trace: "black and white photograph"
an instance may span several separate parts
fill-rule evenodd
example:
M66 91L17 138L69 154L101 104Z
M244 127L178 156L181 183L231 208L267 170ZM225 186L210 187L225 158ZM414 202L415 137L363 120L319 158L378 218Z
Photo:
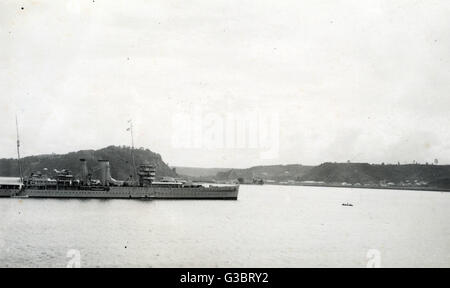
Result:
M60 0L0 0L0 268L183 268L169 280L183 288L235 284L272 284L271 268L450 268L450 0L240 0ZM209 273L199 274L197 268L208 269ZM248 274L245 269L259 269Z

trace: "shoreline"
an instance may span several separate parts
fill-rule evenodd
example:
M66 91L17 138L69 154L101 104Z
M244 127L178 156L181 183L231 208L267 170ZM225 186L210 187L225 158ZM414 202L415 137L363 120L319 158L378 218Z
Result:
M264 183L264 185L268 185L289 186L298 186L317 187L340 188L364 189L392 190L420 191L437 192L450 192L450 188L448 189L444 188L424 187L414 187L392 186L387 187L379 186L354 186L326 184L291 184L269 183ZM243 185L253 185L258 186L258 184L240 184Z

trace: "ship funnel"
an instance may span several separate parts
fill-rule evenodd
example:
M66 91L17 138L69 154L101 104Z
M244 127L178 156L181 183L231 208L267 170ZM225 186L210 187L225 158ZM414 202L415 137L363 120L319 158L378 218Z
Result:
M87 185L88 181L88 168L86 159L80 159L81 165L81 174L82 180L84 185Z
M109 160L98 160L100 164L101 172L101 177L102 185L107 186L109 186L111 177L110 169L110 165Z

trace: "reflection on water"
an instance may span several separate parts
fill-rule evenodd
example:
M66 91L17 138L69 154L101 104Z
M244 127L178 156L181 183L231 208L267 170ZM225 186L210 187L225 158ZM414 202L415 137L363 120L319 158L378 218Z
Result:
M307 266L322 267L366 267L374 255L378 255L382 267L401 266L450 266L450 193L310 187L280 186L241 186L238 201L197 201L157 200L153 201L115 200L0 199L0 266L5 267L17 266L62 267L76 263L78 254L81 267L114 266L167 267L299 267ZM342 203L350 203L355 206L342 206Z

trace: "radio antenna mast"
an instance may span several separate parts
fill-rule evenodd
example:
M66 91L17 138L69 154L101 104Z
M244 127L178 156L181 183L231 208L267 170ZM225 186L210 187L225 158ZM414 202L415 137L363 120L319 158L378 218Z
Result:
M20 143L19 132L18 123L17 114L16 117L16 126L17 144L17 150L18 160L19 176L22 183L23 181L23 176L21 163L20 150Z
M127 130L128 131L130 131L131 137L131 149L132 167L133 171L132 169L133 176L135 180L137 179L137 175L135 162L134 151L134 141L133 128L133 124L132 120L130 120L127 122L131 125L130 126Z

